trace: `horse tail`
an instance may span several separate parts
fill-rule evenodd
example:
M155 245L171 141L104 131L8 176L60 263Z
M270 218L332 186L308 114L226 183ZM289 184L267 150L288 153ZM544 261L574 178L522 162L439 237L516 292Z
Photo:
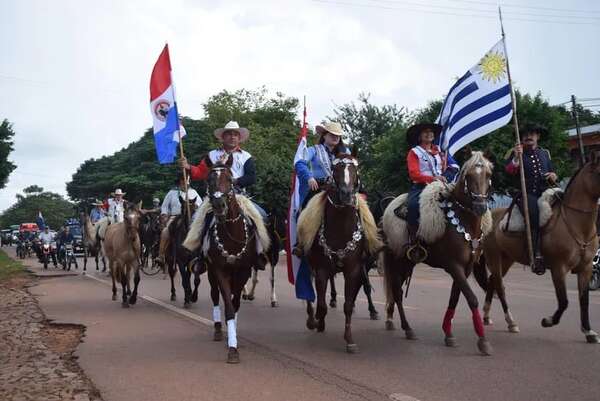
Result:
M383 276L383 283L385 291L386 299L386 306L390 304L395 302L393 294L392 284L393 280L390 263L391 252L386 246L379 254L378 259L378 270Z
M488 291L489 282L488 277L486 263L485 255L481 253L479 260L474 263L473 269L473 273L476 280L480 287L486 292Z

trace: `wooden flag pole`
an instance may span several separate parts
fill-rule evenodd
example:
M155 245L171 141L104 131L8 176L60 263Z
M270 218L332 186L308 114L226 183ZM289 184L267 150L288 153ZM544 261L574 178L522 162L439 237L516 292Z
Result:
M518 155L520 178L522 197L522 207L525 223L528 255L531 267L534 263L533 248L531 233L531 225L529 216L529 212L524 170L523 163L523 156L522 153ZM519 129L516 106L516 100L510 71L508 53L507 54L505 34L504 30L501 9L499 6L499 14L504 50L506 58L506 62L507 72L510 88L511 99L513 115L513 122L515 130L515 144L518 145L521 143Z

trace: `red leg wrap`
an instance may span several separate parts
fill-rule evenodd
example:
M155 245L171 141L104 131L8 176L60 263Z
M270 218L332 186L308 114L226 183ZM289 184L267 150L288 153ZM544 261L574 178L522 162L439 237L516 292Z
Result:
M442 326L442 328L446 336L451 336L452 332L452 320L454 316L456 310L448 308L445 314Z
M480 315L478 308L474 308L473 310L472 308L472 315L473 323L475 331L479 338L480 337L484 337L484 328L481 316Z

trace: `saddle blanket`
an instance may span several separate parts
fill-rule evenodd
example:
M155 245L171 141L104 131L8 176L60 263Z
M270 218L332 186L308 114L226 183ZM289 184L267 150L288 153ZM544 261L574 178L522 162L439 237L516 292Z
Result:
M559 196L564 192L559 188L551 188L546 190L538 200L539 216L540 228L544 227L549 221L553 215L552 206L557 196ZM503 231L514 232L523 232L525 229L525 222L520 209L515 205L509 213L509 208L500 221L500 227Z

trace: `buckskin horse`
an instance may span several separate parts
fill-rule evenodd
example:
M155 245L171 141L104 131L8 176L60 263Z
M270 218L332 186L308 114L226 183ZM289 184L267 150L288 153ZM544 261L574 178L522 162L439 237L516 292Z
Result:
M88 257L93 256L95 260L96 270L99 270L99 258L101 258L103 265L103 273L106 269L106 263L100 239L97 232L97 224L92 224L87 214L83 212L81 212L80 217L82 224L82 237L84 249L84 262L83 271L86 272L87 268L87 261Z
M559 307L552 316L542 318L541 325L546 328L558 325L562 316L568 305L566 285L566 275L570 272L577 275L580 310L581 329L588 343L600 343L598 334L591 329L589 319L589 290L588 285L592 272L592 261L598 246L595 223L598 215L598 200L600 196L600 150L590 153L590 160L574 174L562 196L554 196L551 216L542 229L541 250L545 262L550 269ZM504 208L493 211L494 229L484 242L484 257L476 267L482 274L475 274L481 286L486 292L486 302L484 308L484 322L491 323L489 312L495 291L500 299L510 333L520 330L507 305L503 282L503 278L514 263L528 264L528 255L524 239L524 233L505 232L500 222L508 210ZM488 280L485 268L486 264L491 274Z
M487 201L491 188L492 163L480 152L473 152L460 171L457 183L453 186L435 182L427 186L421 197L421 225L419 230L425 229L424 222L423 203L429 204L428 216L432 224L429 228L436 233L428 243L428 255L424 263L436 268L443 268L453 279L448 307L443 320L442 328L445 334L445 345L456 346L456 340L452 333L452 320L461 293L465 296L472 313L472 318L475 331L478 337L478 348L483 355L490 355L492 351L491 345L485 336L483 323L478 308L478 301L467 280L481 251L481 242L483 235L491 229L491 218L488 208ZM401 195L389 205L384 214L383 227L387 248L383 253L383 265L387 299L387 314L386 329L393 329L393 312L396 304L400 315L401 325L407 339L416 339L415 335L407 320L402 304L403 292L402 285L411 277L415 264L407 258L405 253L407 241L406 224L393 213L407 195ZM432 194L429 200L423 199L426 193Z
M181 276L181 280L184 291L184 308L189 308L191 304L197 302L198 296L198 289L201 280L200 277L202 264L190 262L186 255L180 255L181 246L187 236L191 223L191 219L196 209L196 198L187 200L191 217L187 214L188 209L185 205L185 201L180 195L179 199L182 212L174 218L168 227L169 233L169 244L165 252L165 262L167 266L171 282L171 301L176 301L176 292L174 283L174 279L177 271L176 264ZM194 288L192 291L191 282L192 272L194 275Z
M105 254L109 261L109 267L112 279L112 299L116 301L116 282L119 281L122 286L122 306L125 308L136 303L138 287L140 281L139 264L140 249L139 226L141 217L144 212L140 210L137 205L127 202L125 206L123 222L111 224L107 227L103 243L103 249ZM130 282L132 271L134 276L134 288L129 296Z
M235 194L232 174L230 168L233 162L231 155L225 164L220 162L212 164L208 176L208 200L203 203L183 245L189 251L194 252L203 242L203 252L211 288L211 295L213 302L214 340L222 340L222 330L219 305L219 292L223 299L228 336L228 363L240 363L237 339L236 317L240 307L242 290L249 278L253 267L257 265L259 254L257 243L261 244L263 251L267 252L270 247L270 240L260 216L249 200L243 196ZM212 212L213 220L207 218Z
M313 273L317 295L316 315L314 311L313 302L307 302L307 328L321 332L325 331L325 319L327 312L326 296L328 281L337 271L344 274L344 299L345 328L344 335L347 353L356 353L359 349L352 336L352 315L357 294L363 282L366 260L369 254L374 255L381 246L375 223L366 203L358 193L359 186L358 161L352 154L338 154L332 163L332 184L323 192L313 197L299 217L299 239L306 254ZM311 225L319 227L316 236L302 234L303 227ZM323 217L316 219L310 217L316 209ZM308 220L314 220L310 225L304 222ZM310 238L307 243L302 238Z

